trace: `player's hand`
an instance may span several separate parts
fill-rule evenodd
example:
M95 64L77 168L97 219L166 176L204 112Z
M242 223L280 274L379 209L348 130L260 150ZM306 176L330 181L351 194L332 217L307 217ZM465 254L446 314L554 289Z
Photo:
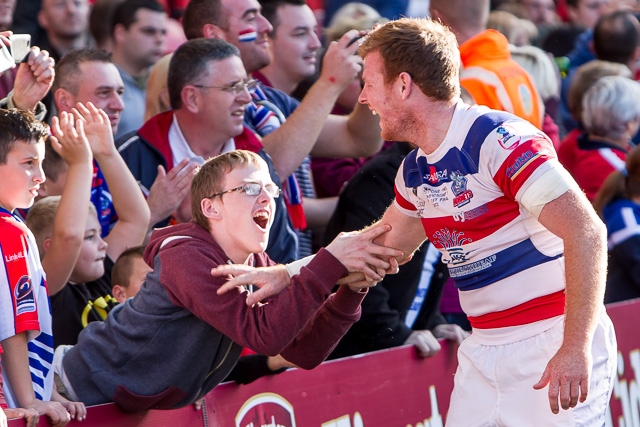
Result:
M245 285L254 285L260 289L247 295L247 305L251 306L272 296L279 294L283 290L290 285L290 278L285 266L281 265L266 267L253 267L245 265L236 264L232 265L221 265L211 270L211 275L217 277L224 276L228 276L228 281L216 291L220 295L237 288L240 293L246 290Z
M25 419L26 427L36 427L38 423L39 419L39 414L35 409L17 408L11 408L7 409L4 409L4 411L0 411L0 427L7 427L7 419Z
M465 339L469 336L469 332L462 329L459 325L455 324L448 324L444 323L436 326L432 331L434 336L439 339L445 339L456 342L460 345L464 339Z
M403 344L411 344L416 346L418 353L421 357L430 357L436 354L441 348L441 346L436 337L428 330L419 330L411 332L411 334Z
M382 280L387 270L393 268L390 259L393 257L401 257L404 253L399 250L379 245L373 242L377 238L383 234L391 230L391 226L386 224L384 225L376 225L365 230L356 232L341 233L325 248L346 267L349 272L362 272L367 282L378 282Z
M54 135L50 137L54 150L70 165L91 162L92 158L91 149L88 141L84 132L84 123L81 121L76 121L74 115L63 111L57 116L52 117L52 127Z
M369 279L361 272L353 272L338 280L337 284L349 286L353 291L359 291L366 287L372 287L377 285L380 281L373 279ZM377 268L376 271L379 277L383 277L389 274L397 274L399 270L399 263L395 257L391 257L389 260L390 266L387 270L384 270Z
M38 102L45 96L52 86L55 74L54 68L55 62L49 55L48 51L40 50L37 46L32 46L30 51L27 62L19 64L14 85L14 89L13 99L14 105L18 108L35 111Z
M197 165L191 162L186 158L176 165L166 174L164 167L159 164L157 177L149 190L147 201L151 214L150 224L155 224L170 216L179 206L188 193Z
M98 108L92 102L87 102L87 104L77 103L75 108L71 109L76 121L83 122L85 134L87 138L93 154L99 162L102 157L117 155L117 151L114 142L111 124L108 116L103 110Z
M583 403L586 399L589 391L589 379L592 362L591 353L589 348L568 348L564 344L549 362L546 367L539 382L532 387L538 391L548 385L549 387L548 394L551 410L556 415L559 411L559 406L563 409L567 409L575 407L579 401Z

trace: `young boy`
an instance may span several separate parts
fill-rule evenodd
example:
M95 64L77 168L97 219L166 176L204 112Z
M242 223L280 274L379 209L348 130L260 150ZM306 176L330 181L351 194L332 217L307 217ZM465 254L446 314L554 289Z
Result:
M2 319L0 323L0 341L3 351L2 362L5 396L8 406L34 409L41 414L46 414L54 425L65 425L70 419L69 411L80 419L84 418L84 407L60 397L53 389L53 371L51 367L53 352L50 309L46 282L33 236L24 223L12 214L15 209L30 207L40 185L45 179L41 166L44 150L44 140L48 134L48 126L36 120L31 113L19 110L0 110L0 213L0 249L2 260L0 264L0 311Z
M120 304L137 294L148 273L153 270L146 264L143 257L145 248L144 246L137 246L125 250L118 258L114 264L112 271L111 278L112 294Z
M94 205L90 202L91 176L79 177L71 174L70 164L65 176L57 180L64 180L63 198L47 197L38 201L30 211L27 220L27 225L32 229L42 256L42 264L47 275L52 308L54 345L75 344L79 334L91 321L102 321L117 302L111 294L110 275L114 260L128 247L140 245L145 238L149 220L149 209L137 184L115 147L108 115L90 103L78 103L71 113L61 113L60 125L53 123L54 134L74 140L86 140L107 181L119 218L105 239L101 238L101 227ZM67 188L79 188L70 194ZM75 121L77 126L67 126Z
M154 268L135 298L117 306L103 322L94 322L84 330L75 347L57 347L54 362L55 370L71 395L90 405L114 401L127 412L155 408L178 408L194 402L205 395L227 376L239 358L243 346L262 354L274 356L280 354L288 361L308 370L321 363L360 314L360 304L367 290L343 285L326 299L337 280L349 271L363 268L362 259L372 252L384 257L399 256L399 251L378 246L370 242L390 228L375 228L366 233L343 235L319 252L311 263L291 279L291 285L265 303L251 307L246 304L246 292L229 292L223 295L215 294L227 279L211 276L211 268L221 264L236 263L262 266L274 264L264 252L275 211L275 199L281 192L271 180L266 162L252 152L236 150L209 159L195 176L191 188L191 205L195 221L154 231L145 252L145 261ZM167 347L181 350L167 352ZM389 263L379 266L388 269Z

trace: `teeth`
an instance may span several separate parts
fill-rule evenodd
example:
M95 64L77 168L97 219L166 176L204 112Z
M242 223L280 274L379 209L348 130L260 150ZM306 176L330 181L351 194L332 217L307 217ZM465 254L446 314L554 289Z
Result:
M254 216L254 218L267 218L268 220L268 213L263 211L259 212L257 212Z

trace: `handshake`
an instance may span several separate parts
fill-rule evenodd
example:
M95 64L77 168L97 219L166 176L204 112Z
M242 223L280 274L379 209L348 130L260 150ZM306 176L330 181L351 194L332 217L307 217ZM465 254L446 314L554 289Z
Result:
M398 272L399 265L409 260L411 256L398 249L390 248L373 242L392 229L389 224L378 224L361 231L341 233L325 248L347 268L349 274L341 279L338 284L349 286L352 290L358 292L365 288L374 286L383 279L386 274L394 274ZM245 265L221 265L211 270L212 276L228 276L228 281L216 292L220 294L252 284L260 289L247 295L247 304L251 306L279 293L289 285L291 277L299 272L301 268L308 264L314 256L310 256L287 265L280 265L269 267L253 267Z

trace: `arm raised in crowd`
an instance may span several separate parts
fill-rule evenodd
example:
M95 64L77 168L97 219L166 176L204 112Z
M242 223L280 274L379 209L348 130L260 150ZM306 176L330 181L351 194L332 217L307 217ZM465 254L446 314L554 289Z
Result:
M106 113L89 102L85 105L81 103L77 104L73 112L77 119L84 121L84 128L92 151L102 171L113 198L114 207L118 215L118 220L104 240L108 243L107 254L114 261L126 248L142 244L147 232L150 216L149 208L143 196L135 179L115 147L110 121Z
M51 144L54 149L65 161L69 166L66 179L55 218L51 238L44 241L46 252L42 260L42 264L47 276L47 283L50 295L54 295L64 288L69 279L79 255L89 212L91 186L93 170L91 150L84 132L84 123L75 120L74 116L62 111L59 116L52 118L53 133L57 136L51 136Z
M360 34L356 30L348 31L339 41L331 43L323 60L323 70L319 79L310 89L300 104L279 129L264 137L262 142L267 152L272 158L279 176L286 177L293 173L308 154L325 157L365 157L376 153L381 148L382 142L378 120L365 106L358 105L350 116L329 115L339 95L350 82L356 77L362 68L362 59L355 54L358 48L358 43L348 43Z

